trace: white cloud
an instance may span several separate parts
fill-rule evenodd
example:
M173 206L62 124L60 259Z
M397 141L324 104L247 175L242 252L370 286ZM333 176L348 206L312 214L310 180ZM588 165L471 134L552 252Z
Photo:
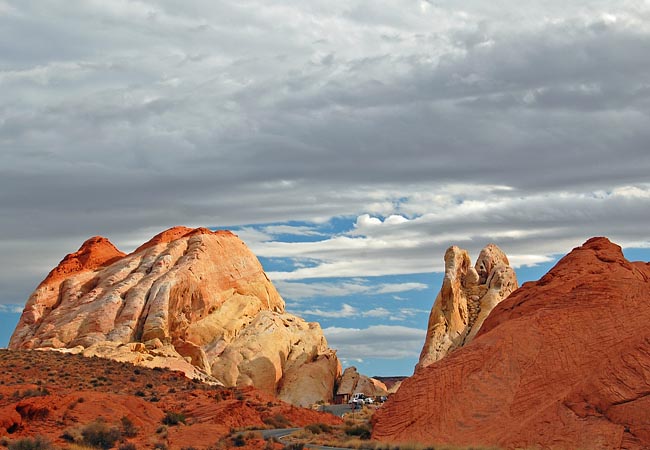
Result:
M348 304L343 303L340 310L336 311L327 311L319 309L306 310L299 312L303 315L312 316L317 316L325 318L346 318L358 316L360 315L358 309Z
M593 236L606 235L623 246L648 246L649 241L642 226L633 225L650 218L650 184L623 185L606 191L551 192L542 194L523 194L516 190L499 188L491 190L487 197L481 199L468 185L464 194L455 187L449 201L441 201L444 206L432 213L393 220L385 220L365 214L358 217L353 228L346 234L315 242L293 244L273 242L265 243L253 249L260 254L269 257L311 258L312 264L289 272L269 272L271 279L282 281L311 278L373 276L442 271L444 252L448 246L455 244L468 249L475 257L483 246L494 242L505 251L514 267L530 266L551 261L553 255L562 254ZM398 210L422 203L422 195L406 195L393 207ZM441 189L440 198L445 196Z
M24 306L20 305L2 304L0 304L0 313L4 313L21 314L23 311Z
M386 318L399 317L397 320L403 320L404 315L401 310L399 313L395 313L383 307L379 307L368 310L362 311L357 308L345 303L343 303L340 310L323 310L319 308L300 311L297 312L301 315L310 316L317 316L323 318L366 318Z
M299 236L324 236L323 233L311 227L305 226L276 225L268 226L263 228L266 233L276 236L281 234Z
M282 280L273 281L276 287L282 296L293 300L297 300L322 297L338 297L354 295L370 295L396 293L428 289L427 285L423 283L381 283L377 284L371 283L367 280L361 279L338 282L313 282L305 283Z
M351 233L303 245L272 242L278 232L317 236L303 227L240 230L240 235L260 256L293 258L305 266L291 273L273 273L273 280L369 276L442 270L442 253L452 242L466 247L474 254L489 241L497 241L517 265L533 264L570 249L592 235L607 235L623 245L649 246L648 140L650 3L634 1L505 1L429 2L390 0L383 3L317 0L306 2L125 1L81 1L49 2L0 0L0 83L5 107L0 109L0 191L13 193L2 198L0 279L6 304L23 301L53 265L91 235L103 234L127 251L163 228L179 224L223 227L298 221L321 224L340 217L360 217Z
M386 318L391 316L393 314L387 309L382 307L378 307L367 311L362 312L361 315L363 317Z
M337 350L338 355L343 359L366 359L371 358L394 359L418 357L424 341L426 330L417 329L400 326L379 325L363 329L351 328L329 327L323 330L330 346Z
M410 283L403 283L381 284L377 292L383 294L387 293L394 293L405 292L415 290L425 290L429 286L423 283L412 282Z

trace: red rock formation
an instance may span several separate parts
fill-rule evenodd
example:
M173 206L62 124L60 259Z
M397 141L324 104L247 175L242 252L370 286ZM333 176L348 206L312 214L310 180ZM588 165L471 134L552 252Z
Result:
M83 271L93 271L109 265L125 256L125 253L120 251L106 238L100 236L96 236L85 241L77 252L67 255L48 275L41 284L49 284L74 275Z
M334 383L341 370L334 351L328 348L320 327L284 312L284 302L264 272L258 260L237 236L228 231L214 232L204 228L175 227L159 234L130 254L125 256L104 238L92 238L76 253L67 256L38 287L29 299L8 346L13 349L50 348L126 361L150 367L166 367L185 372L188 376L223 382L230 386L255 386L298 404L331 399Z
M494 308L476 337L471 343L405 380L398 392L375 416L373 437L385 441L416 441L428 444L495 446L508 448L597 449L650 449L650 327L650 263L627 262L618 246L603 238L594 238L564 257L550 272L537 282L527 283Z

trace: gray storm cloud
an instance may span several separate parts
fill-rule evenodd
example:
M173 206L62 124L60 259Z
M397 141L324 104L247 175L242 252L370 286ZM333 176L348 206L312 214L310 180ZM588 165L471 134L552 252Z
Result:
M608 234L628 245L647 245L648 199L650 84L650 3L637 1L523 2L351 1L269 2L147 1L0 1L0 249L4 256L0 269L4 303L22 303L45 272L87 237L101 233L126 248L167 226L180 224L222 227L293 220L322 221L335 216L406 216L408 221L391 227L359 228L348 239L365 239L370 259L334 260L360 254L335 245L326 256L312 247L310 257L339 266L336 273L349 276L385 273L386 268L367 269L376 256L391 257L402 274L424 260L431 261L452 237L479 247L481 240L496 236L529 263L578 243L593 234ZM297 253L272 243L257 246L261 252ZM489 210L452 205L487 204ZM495 194L490 185L508 188ZM436 204L435 193L449 203ZM399 244L410 236L413 246Z

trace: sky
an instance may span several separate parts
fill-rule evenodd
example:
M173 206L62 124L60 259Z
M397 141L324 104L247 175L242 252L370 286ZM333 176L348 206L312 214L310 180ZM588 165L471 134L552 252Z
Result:
M538 278L562 255L592 236L606 235L638 259L648 260L650 211L650 0L513 1L315 0L308 1L90 0L0 0L0 347L5 344L26 298L52 267L90 236L104 235L125 252L174 224L233 229L252 248L287 302L288 310L322 324L326 337L344 361L371 375L409 375L421 349L428 313L440 285L444 250L453 243L469 250L474 258L485 244L494 242L507 253L521 280Z

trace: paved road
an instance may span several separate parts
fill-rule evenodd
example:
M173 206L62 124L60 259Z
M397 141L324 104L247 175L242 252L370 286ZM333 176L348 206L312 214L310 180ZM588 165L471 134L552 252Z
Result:
M340 417L344 416L342 415L353 411L351 405L345 404L341 404L339 405L324 405L319 408L320 411L327 412Z
M292 433L300 430L303 428L288 428L284 429L259 430L262 435L263 439L268 439L275 438L279 439Z

